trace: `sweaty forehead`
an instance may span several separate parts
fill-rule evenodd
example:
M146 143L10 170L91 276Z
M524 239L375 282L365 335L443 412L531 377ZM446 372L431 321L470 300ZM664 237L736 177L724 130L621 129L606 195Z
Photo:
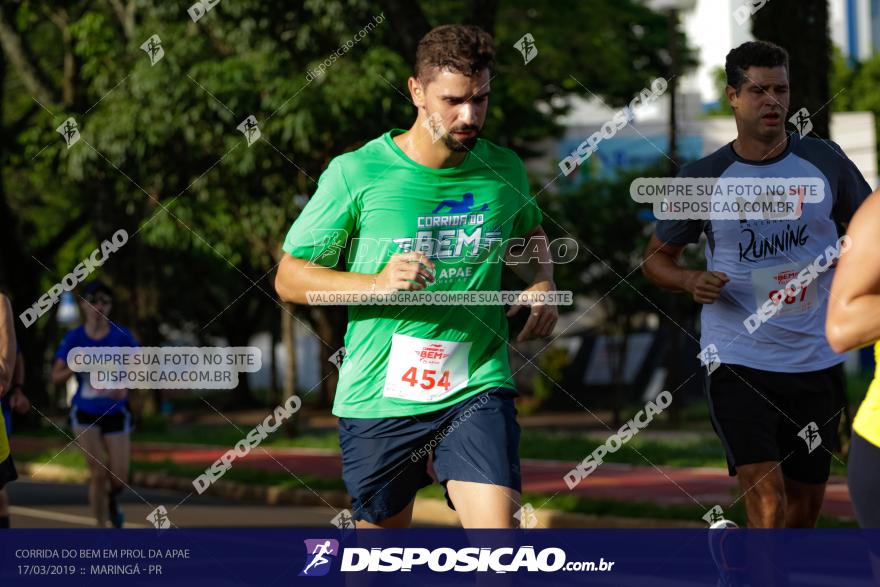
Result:
M745 85L755 84L764 87L770 86L787 85L789 84L787 69L782 66L770 68L764 67L756 67L752 66L745 70Z
M490 77L488 68L472 76L467 76L461 73L443 70L436 73L428 85L428 91L434 94L443 95L466 96L483 94L489 91L490 87L489 83Z

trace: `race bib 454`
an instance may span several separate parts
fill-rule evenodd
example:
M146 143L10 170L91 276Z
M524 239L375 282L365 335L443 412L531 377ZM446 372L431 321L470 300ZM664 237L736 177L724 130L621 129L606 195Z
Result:
M424 339L395 333L392 338L392 342L383 396L420 402L432 402L439 401L466 387L468 382L468 355L472 343Z

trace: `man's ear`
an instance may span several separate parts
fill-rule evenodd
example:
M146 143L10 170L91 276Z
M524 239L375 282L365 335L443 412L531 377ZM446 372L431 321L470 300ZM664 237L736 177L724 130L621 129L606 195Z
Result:
M728 101L731 107L735 109L736 107L736 103L738 99L738 91L732 85L727 85L725 89L725 93Z
M421 82L415 77L410 77L408 80L408 86L411 94L411 98L415 106L422 108L424 107L426 102L424 88Z

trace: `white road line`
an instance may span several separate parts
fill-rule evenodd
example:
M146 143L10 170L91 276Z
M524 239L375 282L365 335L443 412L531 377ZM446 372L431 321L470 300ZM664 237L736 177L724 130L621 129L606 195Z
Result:
M69 523L82 525L90 527L95 527L95 519L90 517L66 514L17 506L9 506L10 514L28 517ZM136 524L126 522L123 528L149 528L150 526L143 524Z

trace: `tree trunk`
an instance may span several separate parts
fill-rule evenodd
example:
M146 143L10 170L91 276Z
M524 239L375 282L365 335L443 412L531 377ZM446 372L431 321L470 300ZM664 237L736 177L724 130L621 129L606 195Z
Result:
M279 330L276 324L270 328L270 350L268 359L268 363L270 367L270 388L269 392L271 405L277 405L281 403L282 399L280 384L278 376L278 368L275 350L279 341Z
M802 108L806 108L813 126L812 133L822 138L829 138L830 102L829 75L831 64L831 44L828 27L828 2L805 2L801 0L775 0L767 3L753 15L752 32L755 38L776 43L789 52L791 96L789 117Z
M312 308L312 318L316 328L316 332L319 338L319 356L321 387L317 404L318 408L322 409L329 406L329 390L326 384L336 369L330 362L330 356L336 352L336 348L332 348L332 329L329 318L326 310L329 308L318 307Z
M252 337L255 321L246 313L233 318L225 321L225 332L230 346L235 347L248 346ZM253 395L247 373L240 372L238 376L239 383L232 391L229 400L229 407L236 408L258 407L260 403Z
M11 3L4 3L0 8L0 45L16 69L24 85L33 96L45 105L50 105L57 101L58 94L53 86L51 78L40 66L34 52L28 44L25 38L16 27L15 21L16 13Z
M328 306L314 308L312 314L313 321L316 326L316 330L321 342L319 347L321 386L317 407L322 409L331 408L338 382L338 369L330 360L331 356L335 354L344 344L344 335L347 325L347 312L345 308Z
M419 42L424 35L431 30L431 26L427 19L418 2L413 2L409 0L383 0L380 4L390 25L395 31L390 42L396 51L401 54L408 64L413 64L415 60L416 50Z
M692 324L692 319L688 321L688 313L693 313L693 303L689 297L678 294L669 294L667 306L669 337L666 347L666 357L665 362L667 369L666 379L664 383L663 389L680 396L667 409L670 425L675 428L681 424L681 409L687 398L685 382L687 375L685 367L686 361L682 358L687 342L687 334L682 328L688 328L688 324Z
M621 336L619 342L609 338L609 343L614 349L613 353L614 359L611 363L612 370L613 404L612 408L613 416L613 427L616 429L620 427L622 423L622 409L625 403L625 388L627 387L624 381L624 376L628 344L628 339L630 332L629 321L627 317L621 317L620 322L615 329L615 335Z
M284 401L296 394L296 332L295 328L296 322L293 316L294 304L284 303L281 311L282 321L282 339L284 346L284 370L283 383ZM285 422L285 431L288 436L296 436L299 428L299 411Z

